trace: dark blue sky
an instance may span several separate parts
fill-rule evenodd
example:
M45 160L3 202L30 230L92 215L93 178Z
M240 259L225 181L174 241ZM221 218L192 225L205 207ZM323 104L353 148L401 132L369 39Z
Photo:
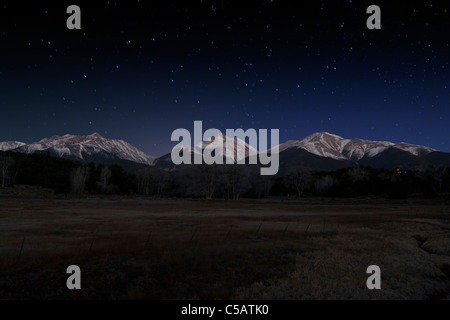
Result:
M36 3L27 8L5 0L0 7L0 109L0 141L15 140L32 143L45 137L69 133L84 135L97 132L109 138L120 138L156 157L170 151L173 144L170 140L171 132L179 127L193 130L193 120L202 120L205 128L280 129L280 140L301 139L314 132L326 131L346 137L418 144L450 152L449 36L448 3L432 1L396 1L395 7L387 1L378 1L382 14L382 30L368 30L366 25L368 1L316 1L312 4L303 4L290 1L203 1L158 1L100 1L78 2L82 13L82 30L67 30L65 8L74 3L62 1L55 4Z

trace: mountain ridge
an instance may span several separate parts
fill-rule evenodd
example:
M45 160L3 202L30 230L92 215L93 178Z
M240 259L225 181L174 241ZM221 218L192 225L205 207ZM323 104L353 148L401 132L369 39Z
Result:
M279 148L280 152L284 151L290 148L302 148L313 154L339 160L349 160L358 161L365 157L372 157L392 147L409 152L417 156L423 156L438 150L429 148L424 146L412 145L404 142L396 143L385 141L377 141L365 140L357 138L353 139L346 139L337 135L331 134L327 132L318 132L308 136L301 140L290 140L280 145Z
M111 162L111 160L117 159L134 162L139 164L152 165L155 158L148 155L133 146L122 140L117 140L105 138L96 132L87 136L83 136L68 134L61 136L56 135L51 137L42 139L36 142L28 144L22 143L14 144L6 142L0 144L0 150L7 151L12 151L26 153L34 153L37 151L48 150L52 155L63 158L85 162L93 161L101 163L102 161Z
M423 168L430 164L438 166L442 165L450 166L450 153L441 152L428 147L409 144L404 142L396 143L385 141L374 141L355 138L350 140L328 132L316 132L300 140L289 140L279 145L280 165L280 170L283 171L297 167L306 167L316 170L335 170L343 167L365 165L377 168L390 168L401 167L409 169ZM49 150L51 155L83 162L93 162L105 164L123 163L124 161L141 165L161 167L168 170L176 167L171 161L171 153L158 157L150 156L121 139L107 139L96 132L87 136L83 136L68 134L41 139L40 141L28 144L17 141L0 142L0 151L11 151L27 153L33 153L40 150ZM200 153L207 149L215 149L222 143L223 151L221 156L226 157L226 148L234 148L233 153L235 160L240 160L257 154L257 150L237 137L231 138L223 134L219 134L192 147L178 147L187 152Z

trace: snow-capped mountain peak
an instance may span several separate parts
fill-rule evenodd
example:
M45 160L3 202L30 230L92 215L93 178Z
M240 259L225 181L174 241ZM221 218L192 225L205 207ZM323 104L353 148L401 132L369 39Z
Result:
M33 153L39 150L49 150L51 154L61 157L72 159L84 162L97 156L109 159L120 159L148 165L153 163L154 158L146 154L122 140L117 140L105 138L98 133L96 133L86 136L80 136L68 134L61 136L54 136L49 138L45 138L35 143L22 145L14 149L15 151L27 153Z
M225 150L233 150L234 159L237 161L245 158L251 156L257 155L257 150L253 147L248 144L244 141L236 137L229 137L222 133L221 133L211 138L209 141L204 141L201 143L202 149L207 148L212 149L216 149L221 143L223 148L223 156L225 156L227 151Z
M337 159L347 159L342 153L343 146L346 140L339 136L325 132L319 132L308 136L302 140L291 140L279 146L279 151L281 152L287 149L292 148L300 148L317 155Z
M197 144L193 146L184 146L180 148L184 150L182 151L193 152L199 154L204 154L206 148L211 151L214 149L216 151L220 150L222 152L218 153L213 154L216 156L222 156L226 158L227 150L232 150L234 161L238 161L250 156L254 156L258 154L257 150L253 147L242 140L236 137L232 138L222 133L216 135Z
M422 156L427 154L436 150L430 148L402 143L395 144L387 141L374 141L358 139L348 139L326 132L319 132L308 136L302 140L291 140L284 143L279 146L280 152L292 148L301 148L313 154L329 158L340 160L347 160L358 161L365 157L370 158L392 147L405 151L417 156Z
M345 139L337 135L332 134L327 132L319 132L312 134L303 139L302 141L307 142L320 141L325 142L330 141L334 141L345 140Z
M436 150L428 147L412 145L407 143L401 142L402 143L395 144L394 147L401 150L406 151L414 155L418 156L422 156L438 150Z
M97 132L94 133L87 136L87 137L94 138L104 138Z
M8 141L6 142L0 142L0 151L8 151L13 150L24 145L25 145L25 143L17 141Z

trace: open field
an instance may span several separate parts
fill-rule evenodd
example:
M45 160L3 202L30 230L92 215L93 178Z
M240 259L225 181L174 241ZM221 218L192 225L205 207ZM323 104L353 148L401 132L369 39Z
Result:
M143 198L104 198L58 199L51 197L37 200L31 197L15 198L4 196L0 201L0 299L431 299L450 299L450 211L447 203L420 203L356 200L339 201L315 199L309 201L281 200L204 201L184 200L151 200ZM66 267L73 264L80 266L82 273L82 290L74 292L66 288ZM382 289L370 291L366 288L367 267L374 264L380 266L382 274Z

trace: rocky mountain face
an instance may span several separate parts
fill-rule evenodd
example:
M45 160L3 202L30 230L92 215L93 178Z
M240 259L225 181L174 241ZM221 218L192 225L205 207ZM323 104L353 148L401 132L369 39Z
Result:
M425 168L429 165L440 166L450 166L450 154L441 152L427 147L408 144L406 143L394 143L386 141L373 141L358 139L346 139L336 135L325 132L313 134L301 140L294 140L281 144L279 148L280 156L280 169L287 170L297 167L305 167L315 170L323 170L330 171L346 167L363 165L378 168L392 169L398 167L406 169L421 169Z
M59 157L84 162L107 163L109 164L114 162L114 160L121 160L133 162L138 164L151 165L155 159L122 140L107 139L97 133L86 136L80 136L67 134L63 136L55 136L43 139L37 142L29 144L19 143L2 143L0 145L4 147L3 151L11 151L29 153L29 154L45 150L49 151L51 155Z
M0 151L9 151L15 149L24 145L25 145L25 143L16 141L9 141L7 142L0 142Z
M440 152L431 148L403 143L394 143L386 141L373 141L358 139L348 139L326 132L312 134L301 140L291 140L279 145L280 173L299 167L315 170L333 171L341 168L362 165L390 169L398 167L406 169L425 169L428 165L441 166L450 166L450 153ZM84 163L92 162L106 164L118 164L126 166L153 166L169 170L176 167L172 162L170 153L158 158L151 157L143 152L124 141L104 138L98 132L87 136L67 135L48 138L30 144L14 141L0 143L0 151L11 151L29 153L33 153L45 150L54 156L80 161ZM226 150L230 150L235 162L257 154L257 150L245 142L237 138L231 138L220 133L208 141L204 141L192 147L180 147L180 152L189 152L193 160L194 154L202 154L208 149L221 149L219 155L226 161L227 154Z
M339 136L325 132L312 134L300 141L292 140L280 145L280 152L284 151L290 148L300 148L316 155L339 160L349 160L358 161L364 158L371 158L381 153L390 148L395 148L412 154L416 156L424 156L436 150L427 147L411 145L406 143L401 143L395 144L391 142L383 141L372 141L357 139L345 139Z

